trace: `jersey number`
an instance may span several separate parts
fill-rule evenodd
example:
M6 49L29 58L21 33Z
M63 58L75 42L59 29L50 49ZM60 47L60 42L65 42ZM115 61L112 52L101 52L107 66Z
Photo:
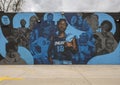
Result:
M61 46L57 46L57 52L63 52L64 50L64 46L60 45Z

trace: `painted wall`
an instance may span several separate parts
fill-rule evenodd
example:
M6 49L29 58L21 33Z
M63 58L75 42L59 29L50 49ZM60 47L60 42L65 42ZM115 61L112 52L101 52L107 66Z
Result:
M120 27L120 20L119 22L120 13L62 13L58 12L52 13L44 13L22 12L20 13L1 13L0 16L0 57L2 57L0 61L0 64L30 64L28 65L37 64L89 64L120 64L120 52L119 35L118 30ZM60 39L60 33L59 22L62 18L63 21L64 19L67 24L64 37ZM77 46L75 52L74 49L74 44ZM117 21L116 17L118 17ZM67 45L70 44L71 46Z

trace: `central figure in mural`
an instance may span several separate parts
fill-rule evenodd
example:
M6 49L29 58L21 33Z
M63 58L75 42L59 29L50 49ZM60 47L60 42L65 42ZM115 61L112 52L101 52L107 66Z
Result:
M67 23L65 19L60 19L57 23L58 32L53 36L51 38L51 43L48 50L48 58L51 64L72 64L72 58L75 52L76 54L77 51L77 46L75 38L73 38L71 42L66 42L66 38L67 36L65 32L66 29L68 24Z

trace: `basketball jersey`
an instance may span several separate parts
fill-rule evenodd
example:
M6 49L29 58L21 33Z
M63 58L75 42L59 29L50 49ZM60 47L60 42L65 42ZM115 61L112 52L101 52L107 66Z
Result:
M71 53L69 49L64 46L66 45L64 45L66 41L66 37L60 38L57 36L59 35L55 36L53 40L54 40L54 44L53 42L54 46L54 55L53 59L64 60L71 60L72 56L72 51Z

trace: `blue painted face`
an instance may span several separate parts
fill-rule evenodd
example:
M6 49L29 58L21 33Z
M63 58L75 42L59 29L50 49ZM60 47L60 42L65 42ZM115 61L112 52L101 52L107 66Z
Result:
M5 16L2 16L1 20L4 26L5 25L9 25L10 24L10 20L8 16L4 15Z
M78 25L81 25L82 23L82 16L79 16L78 19Z
M71 25L75 25L75 24L77 21L77 16L72 16L71 21Z
M47 18L48 21L53 21L53 15L48 15Z
M87 33L82 33L80 36L80 43L87 43L88 39L88 37Z

